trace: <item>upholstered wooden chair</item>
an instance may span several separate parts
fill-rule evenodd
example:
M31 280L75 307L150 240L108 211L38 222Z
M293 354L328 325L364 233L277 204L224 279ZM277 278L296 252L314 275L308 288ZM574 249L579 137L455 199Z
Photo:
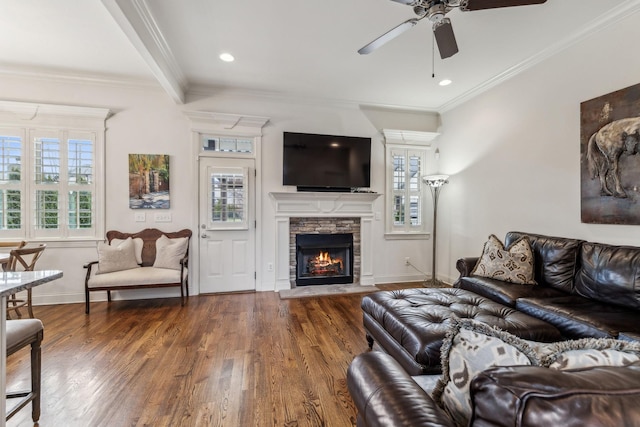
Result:
M23 248L11 250L9 261L5 269L7 271L33 271L38 260L46 248L46 244L41 244L36 247L28 248ZM7 298L7 318L11 318L11 312L15 311L18 319L23 318L19 308L26 306L30 318L34 318L32 306L32 292L29 288L25 299L17 294L13 294Z
M22 319L20 320L8 320L6 326L7 356L10 356L27 345L31 345L31 389L26 391L12 391L6 393L6 398L9 399L7 407L6 420L9 419L30 402L32 403L32 418L35 424L40 419L41 371L41 344L43 337L43 323L38 319ZM15 399L20 399L16 404Z

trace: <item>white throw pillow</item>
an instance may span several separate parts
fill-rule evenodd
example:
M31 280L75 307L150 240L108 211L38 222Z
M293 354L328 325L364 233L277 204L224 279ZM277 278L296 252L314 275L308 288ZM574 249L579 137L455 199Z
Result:
M132 239L128 238L118 245L110 245L103 242L99 242L97 247L98 255L98 268L96 274L102 274L111 272L131 269L140 267L136 261L134 244Z
M155 261L153 265L154 267L178 270L181 268L180 261L186 254L188 246L188 237L170 239L166 235L162 235L156 242L156 254Z
M134 238L133 241L135 252L135 257L136 261L138 264L142 264L142 252L144 243L143 239L139 238ZM112 239L110 244L113 246L117 246L126 240L120 239L114 239L116 238Z

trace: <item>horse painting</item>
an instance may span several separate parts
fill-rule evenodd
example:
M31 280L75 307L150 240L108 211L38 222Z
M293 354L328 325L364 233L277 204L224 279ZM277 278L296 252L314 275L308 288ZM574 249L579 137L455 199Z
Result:
M619 160L622 154L629 155L637 154L640 150L640 117L634 117L614 121L603 126L589 138L587 150L587 164L592 179L599 178L601 189L601 195L622 198L628 197L620 182ZM608 187L611 180L614 186L613 190Z

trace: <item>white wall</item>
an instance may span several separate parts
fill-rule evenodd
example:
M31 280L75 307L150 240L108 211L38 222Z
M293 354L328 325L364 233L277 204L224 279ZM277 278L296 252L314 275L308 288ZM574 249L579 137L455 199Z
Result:
M640 57L637 53L636 40L640 39L640 27L635 14L590 36L553 57L464 104L442 115L442 135L437 142L440 149L442 171L453 175L442 194L439 227L439 270L453 281L457 276L455 261L462 256L478 256L488 235L492 233L503 239L506 232L512 230L586 239L608 243L639 245L640 226L582 224L580 218L580 102L640 83Z
M257 290L275 290L275 274L266 270L267 263L274 263L275 237L274 207L267 193L286 189L281 185L282 151L282 131L339 134L372 137L372 189L384 194L384 146L379 132L356 105L307 103L238 94L191 95L187 105L177 105L156 84L134 85L98 83L91 81L1 76L0 85L3 100L50 103L110 108L115 114L107 120L106 145L106 228L132 232L149 226L167 230L187 228L197 231L194 213L197 209L197 185L193 176L197 148L191 146L192 142L189 122L182 110L223 112L270 117L270 121L263 130L262 195L263 216L257 220L262 234L261 263L258 267L260 280ZM170 154L171 200L172 223L155 223L152 211L146 211L146 222L134 222L134 211L128 208L128 157L129 153ZM40 303L84 302L84 263L96 259L95 242L70 246L51 243L37 267L63 270L64 278L34 289L34 302ZM384 281L422 280L422 275L404 265L404 258L410 256L416 265L426 272L429 265L429 241L384 241L384 220L374 221L374 275ZM146 297L154 295L177 295L177 290L128 291L120 297L129 298ZM384 212L384 196L376 202L375 211ZM104 298L100 293L93 293L91 297ZM191 283L192 289L197 292L197 284ZM197 237L192 240L192 248L198 241ZM191 267L196 267L192 258Z

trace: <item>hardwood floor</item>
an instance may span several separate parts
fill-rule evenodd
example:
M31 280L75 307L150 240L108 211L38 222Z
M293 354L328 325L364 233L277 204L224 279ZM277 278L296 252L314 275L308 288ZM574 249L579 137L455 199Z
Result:
M367 350L360 306L362 294L283 300L272 292L191 297L183 308L176 299L92 303L91 314L85 316L83 304L34 307L35 315L46 325L43 345L42 414L39 426L286 426L354 426L356 413L346 386L346 370L353 357ZM29 388L29 351L25 349L8 358L8 389ZM32 426L29 405L8 421L7 426ZM414 284L378 285L382 290L421 286Z

